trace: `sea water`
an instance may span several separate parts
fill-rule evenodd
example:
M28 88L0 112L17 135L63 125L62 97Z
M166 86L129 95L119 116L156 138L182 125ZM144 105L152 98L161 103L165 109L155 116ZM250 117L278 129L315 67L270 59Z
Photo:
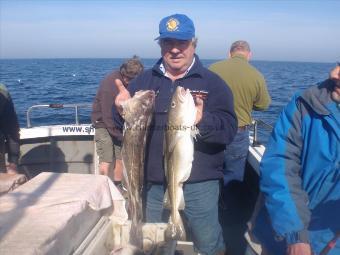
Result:
M0 59L0 82L5 84L8 88L10 92L14 103L21 127L26 127L26 113L28 108L33 105L40 104L47 104L56 103L61 104L92 103L100 82L105 76L113 70L118 68L125 59ZM335 66L335 63L314 63L294 62L252 61L251 64L255 66L264 76L266 80L269 92L272 98L272 102L270 106L266 111L253 113L254 118L260 119L268 124L273 125L282 109L287 103L294 93L326 79L330 70ZM44 109L32 111L31 118L32 125L69 124L75 123L74 113L74 109L69 108L67 109ZM91 108L79 109L81 123L90 123ZM146 69L151 67L158 59L141 59ZM203 65L207 67L217 60L202 60Z

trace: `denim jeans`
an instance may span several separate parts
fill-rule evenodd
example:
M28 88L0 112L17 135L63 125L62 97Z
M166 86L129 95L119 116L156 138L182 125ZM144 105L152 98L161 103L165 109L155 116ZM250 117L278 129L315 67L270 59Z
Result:
M224 177L224 187L232 180L243 181L243 179L245 168L246 161L248 153L249 141L249 130L243 131L238 131L232 142L228 145L226 147L224 155L225 155L225 166L223 171Z
M185 184L183 188L184 192L185 204L184 214L187 225L193 240L195 249L203 255L213 255L220 251L225 251L222 233L222 230L218 220L218 202L220 185L218 180L205 181L205 182ZM163 185L155 184L148 184L146 198L146 222L168 222L169 210L163 209L164 189Z

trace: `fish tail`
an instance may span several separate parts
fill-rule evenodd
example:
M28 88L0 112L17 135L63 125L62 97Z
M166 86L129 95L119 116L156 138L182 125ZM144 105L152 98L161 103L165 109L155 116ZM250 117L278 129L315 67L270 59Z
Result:
M135 224L135 222L132 222L130 232L130 238L129 243L141 249L143 248L143 238L142 225L140 224Z
M142 212L141 203L134 197L133 196L129 202L129 211L131 219L130 238L130 244L131 244L141 249L143 248L143 243L142 222L142 216L143 218Z
M164 234L165 236L165 240L186 240L186 234L183 222L181 216L177 210L176 216L176 220L172 219L172 216L170 216L170 219L167 227Z

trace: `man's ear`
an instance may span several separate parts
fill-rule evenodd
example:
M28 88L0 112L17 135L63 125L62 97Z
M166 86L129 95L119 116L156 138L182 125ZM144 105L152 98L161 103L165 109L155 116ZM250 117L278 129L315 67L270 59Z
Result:
M248 52L247 57L248 62L250 60L252 56L252 52L250 52L252 51Z

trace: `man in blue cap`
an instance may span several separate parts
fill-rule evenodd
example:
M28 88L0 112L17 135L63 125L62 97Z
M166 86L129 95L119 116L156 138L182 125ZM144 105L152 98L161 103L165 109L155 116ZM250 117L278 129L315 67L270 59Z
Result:
M192 163L191 175L183 187L185 203L184 215L196 250L201 254L213 255L218 254L224 254L225 248L222 235L221 227L218 220L218 203L220 182L223 177L223 152L226 144L231 142L237 130L237 121L233 106L233 97L231 91L224 81L215 74L204 67L195 53L197 42L194 25L191 19L182 14L175 14L162 19L159 25L159 35L156 39L160 45L162 57L158 61L151 69L145 71L129 84L127 91L122 84L116 84L120 92L116 98L116 106L120 106L121 101L126 99L139 90L146 90L151 89L158 92L155 102L155 108L147 142L145 164L146 222L168 222L169 211L163 208L163 201L166 184L163 157L163 149L164 132L167 122L167 113L173 93L178 85L196 93L195 100L197 112L195 124L200 133L194 143L194 159ZM198 96L204 92L204 97Z

